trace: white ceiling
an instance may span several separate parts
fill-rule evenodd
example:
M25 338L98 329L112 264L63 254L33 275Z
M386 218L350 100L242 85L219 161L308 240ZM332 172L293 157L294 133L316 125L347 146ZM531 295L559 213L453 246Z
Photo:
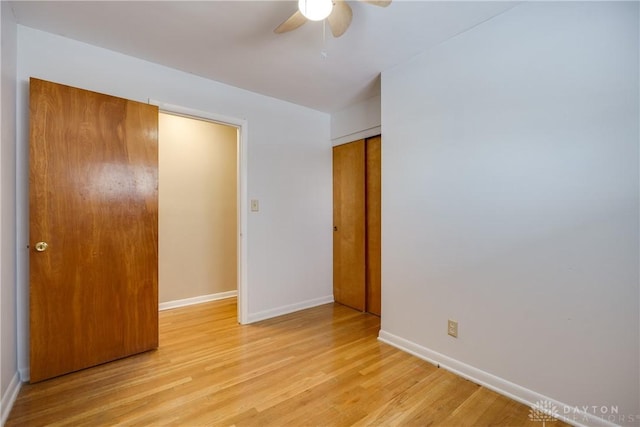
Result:
M277 35L272 30L297 9L295 1L251 1L13 1L12 6L18 23L130 55L252 91L278 98L325 112L334 112L379 94L379 73L514 6L515 2L395 1L386 9L355 1L348 1L354 11L352 25L342 37L334 39L327 28L326 48L328 56L323 59L323 23L309 22L293 32Z

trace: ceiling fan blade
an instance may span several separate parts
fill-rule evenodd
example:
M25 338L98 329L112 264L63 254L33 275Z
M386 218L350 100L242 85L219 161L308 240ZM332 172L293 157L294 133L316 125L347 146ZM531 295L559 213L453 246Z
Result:
M291 31L296 29L305 23L307 20L302 14L299 10L298 10L285 21L278 26L274 31L274 32L278 34Z
M345 33L349 26L352 20L352 10L350 6L343 0L337 0L335 4L331 13L327 19L332 33L334 37L339 37Z
M362 1L369 4L381 7L386 7L390 5L392 1L393 0L360 0Z

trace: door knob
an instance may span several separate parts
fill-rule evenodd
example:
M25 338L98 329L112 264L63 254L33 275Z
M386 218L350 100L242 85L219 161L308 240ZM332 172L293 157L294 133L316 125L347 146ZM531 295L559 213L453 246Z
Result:
M43 252L48 248L48 244L45 242L39 242L35 244L35 250L38 252Z

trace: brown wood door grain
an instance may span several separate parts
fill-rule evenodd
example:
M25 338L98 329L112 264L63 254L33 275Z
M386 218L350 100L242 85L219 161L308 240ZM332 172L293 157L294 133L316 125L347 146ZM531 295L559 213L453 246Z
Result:
M365 311L381 316L381 136L366 139L366 255L366 296L367 302Z
M333 209L334 223L333 256L334 266L333 275L334 297L335 301L361 311L365 311L365 260L366 256L365 249L366 244L365 237L365 140L360 140L351 143L333 147L333 195L334 205Z
M157 135L158 109L153 106L31 78L30 87L30 238L30 378L35 382L155 348L158 344L158 300L157 277L158 265L157 218L158 214L157 187L158 160ZM39 241L48 245L44 251L37 251Z

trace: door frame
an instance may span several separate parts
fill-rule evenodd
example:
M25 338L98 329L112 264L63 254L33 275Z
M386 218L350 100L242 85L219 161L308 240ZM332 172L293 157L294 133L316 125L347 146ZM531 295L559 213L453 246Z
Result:
M160 112L188 117L194 119L207 121L238 128L237 159L237 221L238 225L237 234L237 269L238 281L237 286L238 314L238 323L243 324L248 323L248 297L249 291L247 277L247 230L248 208L247 204L248 150L248 124L247 120L199 110L149 99L147 103L157 106Z

